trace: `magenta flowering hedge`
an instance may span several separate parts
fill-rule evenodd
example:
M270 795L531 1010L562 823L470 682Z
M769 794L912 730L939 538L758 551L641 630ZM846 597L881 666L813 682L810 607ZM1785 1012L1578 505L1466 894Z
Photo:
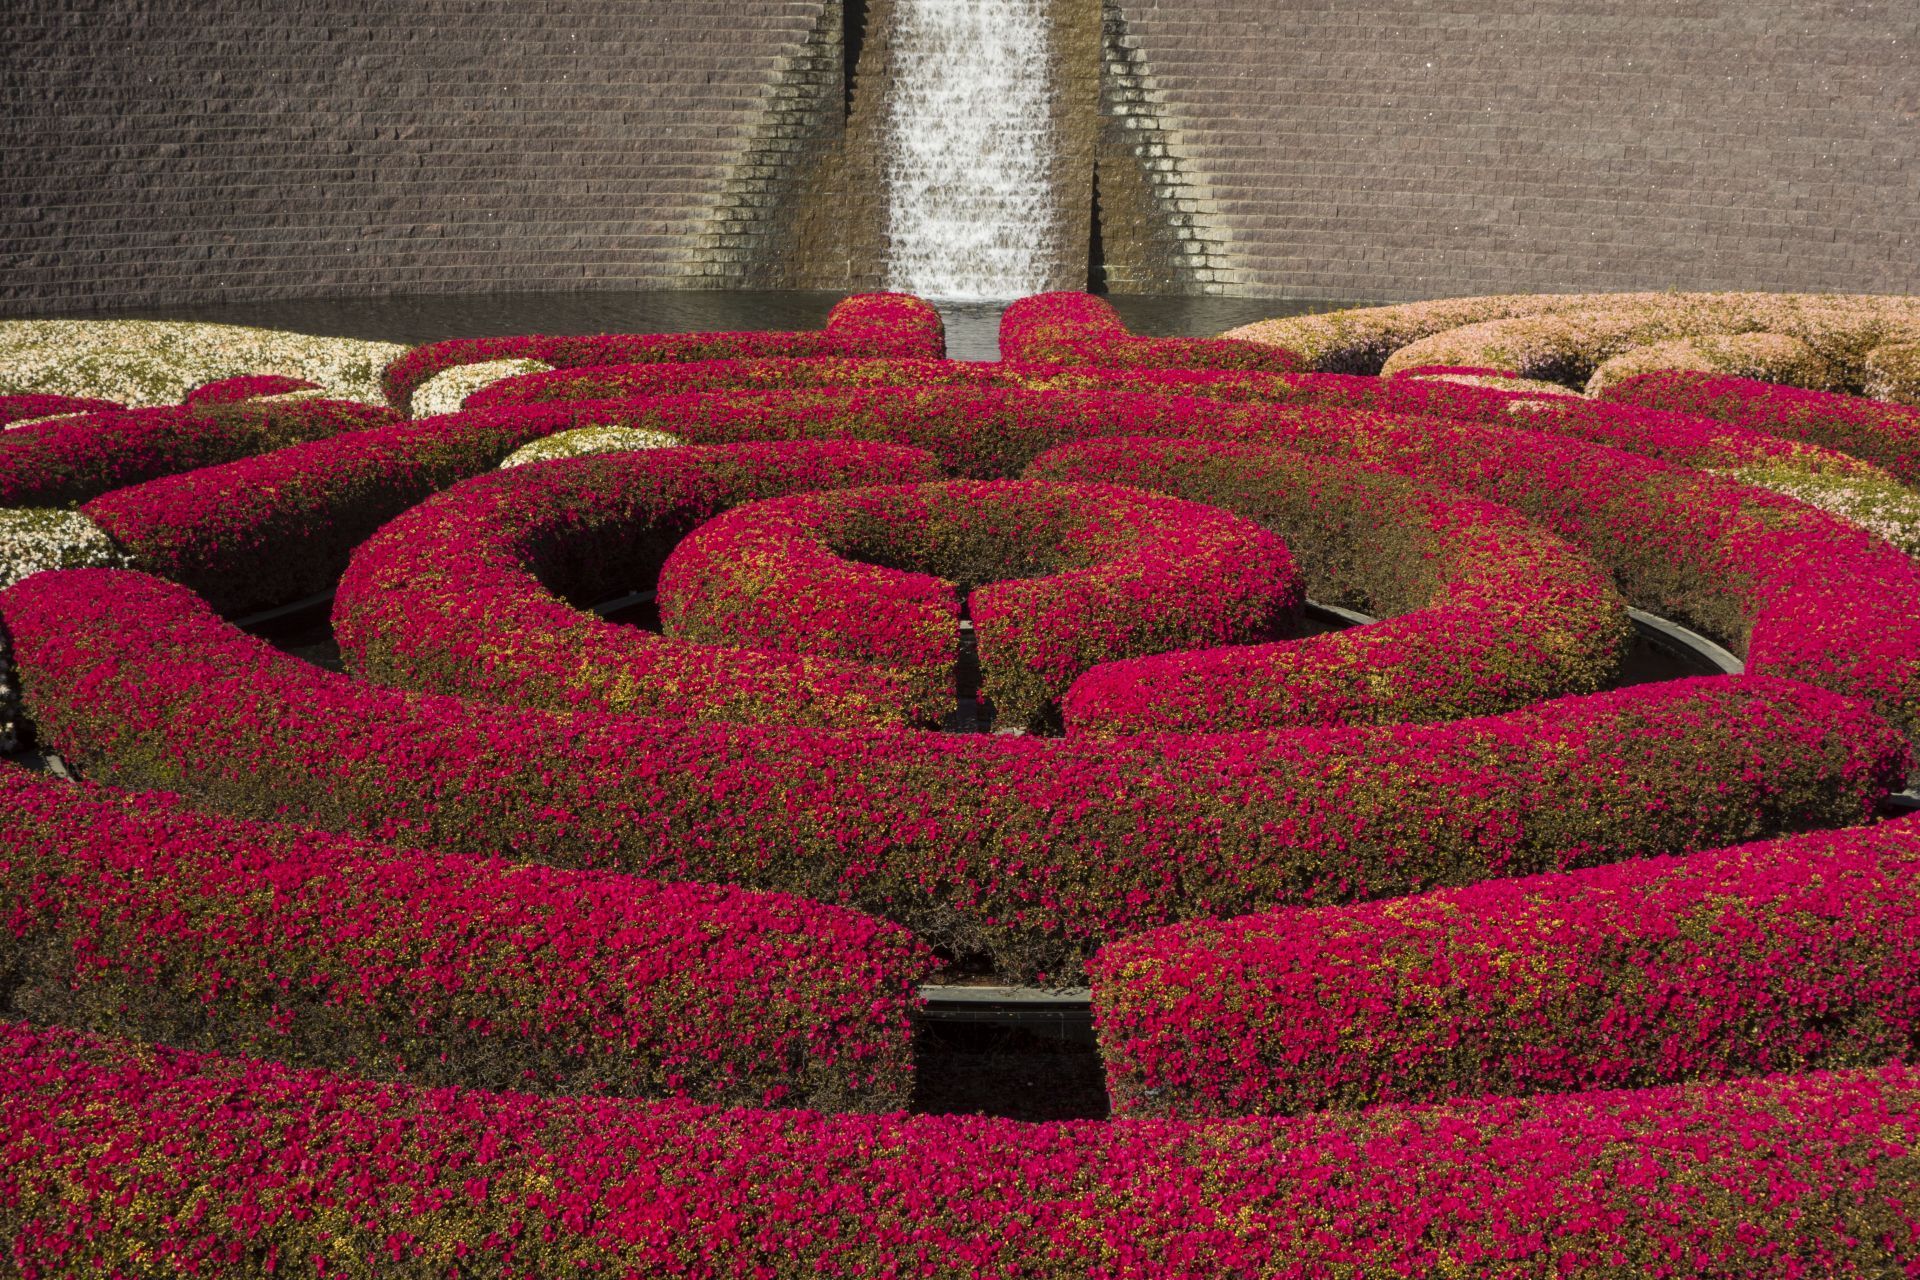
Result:
M405 411L414 392L434 375L461 365L507 359L534 359L561 368L667 361L676 363L772 356L904 357L940 360L945 352L943 322L930 303L908 294L877 293L850 296L835 304L821 330L554 336L537 335L445 340L415 348L393 362L383 373L382 384L389 403Z
M523 1090L691 1097L714 1102L887 1110L906 1105L913 1083L908 1014L932 956L903 930L844 909L773 895L403 850L295 828L199 814L171 797L57 783L0 763L0 961L12 1014L208 1049L261 1054L292 1063L349 1067L362 1075Z
M978 477L1017 476L1037 455L1060 445L1127 435L1274 444L1305 452L1351 458L1512 508L1607 567L1629 602L1695 627L1744 655L1752 668L1869 698L1887 715L1920 736L1920 618L1904 602L1920 591L1920 567L1889 545L1834 517L1787 498L1585 439L1510 427L1325 405L1223 403L1217 398L1119 391L1052 392L1009 387L689 394L572 405L580 415L669 431L694 443L807 438L856 438L923 447L955 473ZM1622 433L1671 442L1672 422L1630 417L1600 435L1615 444ZM1346 379L1353 383L1445 388L1508 401L1497 393L1410 380ZM1166 371L1152 381L1183 385L1193 377L1228 378ZM1691 430L1715 435L1719 429L1694 420ZM1804 449L1790 442L1772 441L1765 448Z
M1302 365L1294 354L1278 346L1231 339L1139 337L1129 332L1117 311L1101 297L1081 292L1055 292L1028 296L1010 303L1000 318L999 343L1003 360L1126 368L1172 368L1239 369L1283 373L1297 371Z
M1447 1275L1879 1280L1911 1273L1920 1241L1920 1077L1908 1066L1674 1087L1201 1124L1170 1121L1029 1125L994 1118L836 1115L420 1088L0 1023L0 1235L22 1280L90 1274L376 1275L393 1280L464 1275L800 1278L908 1275L934 1280L1053 1275L1129 1280Z
M1417 485L1376 468L1259 445L1126 439L1064 446L1037 458L1026 474L1056 480L1103 479L1217 505L1257 520L1286 538L1314 599L1384 618L1364 628L1269 644L1197 649L1109 663L1087 672L1072 685L1061 705L1069 732L1217 731L1286 725L1440 720L1502 712L1562 694L1593 692L1613 675L1628 634L1624 606L1604 570L1504 507Z
M503 378L470 394L463 403L466 408L588 400L617 400L708 391L747 391L1016 385L1012 366L918 358L788 357L741 357L682 362L655 362L564 367Z
M1109 1094L1118 1113L1187 1118L1341 1108L1462 1096L1636 1086L1771 1072L1873 1065L1912 1057L1920 1027L1920 815L1884 825L1447 890L1384 902L1267 913L1142 933L1109 944L1090 965Z
M83 501L122 487L334 435L378 427L397 420L391 410L344 401L310 400L284 403L205 404L91 412L85 416L25 426L0 433L0 506L59 506Z
M462 413L357 431L115 490L87 503L82 510L130 554L136 566L185 584L232 615L279 605L325 590L340 576L353 550L381 525L437 490L488 469L527 442L579 424L568 408L548 407Z
M16 393L12 394L0 394L0 429L17 422L29 422L48 417L108 411L124 411L126 406L116 401L51 393Z
M318 384L292 376L272 374L256 374L219 379L202 384L187 393L182 403L190 405L237 402L262 397L276 396L297 391L319 389Z
M924 451L855 442L797 442L665 449L586 457L496 472L455 485L403 513L357 549L339 587L333 610L334 633L350 673L381 684L552 708L586 707L670 717L852 726L903 723L910 699L898 682L864 664L678 641L605 621L566 602L603 600L652 584L666 555L686 534L730 506L786 493L936 477L939 469Z
M26 707L45 743L92 777L183 792L221 811L457 851L790 891L871 911L907 925L931 944L989 956L1007 976L1071 978L1099 942L1145 927L1287 903L1372 897L1861 821L1911 764L1907 741L1861 703L1806 685L1763 678L1686 680L1552 702L1503 716L1439 724L1132 738L1110 743L887 731L853 732L530 710L369 687L294 659L220 621L192 592L135 572L75 569L34 575L0 593Z
M1835 392L1817 391L1695 371L1669 370L1635 376L1604 389L1599 399L1716 419L1736 426L1836 449L1877 464L1909 485L1920 485L1920 409Z
M953 709L960 620L964 610L976 633L982 687L1003 729L1036 726L1077 675L1102 662L1170 649L1242 644L1266 638L1300 611L1302 592L1284 543L1252 522L1209 507L1108 485L950 481L803 494L735 509L699 528L673 550L659 576L660 618L667 634L710 643L735 643L870 663L896 673L916 691L918 719L931 724Z

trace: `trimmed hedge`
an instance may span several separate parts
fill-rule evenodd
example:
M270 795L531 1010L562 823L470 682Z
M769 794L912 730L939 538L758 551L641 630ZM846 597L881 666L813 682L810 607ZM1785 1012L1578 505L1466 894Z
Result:
M798 495L734 510L697 529L670 554L658 580L661 617L666 634L712 643L740 643L874 664L899 675L916 693L917 719L932 724L953 709L960 620L964 608L976 631L982 694L993 704L999 729L1039 728L1074 677L1101 662L1169 649L1242 644L1266 638L1298 615L1303 596L1285 545L1252 522L1207 507L1107 485L953 481Z
M243 614L309 596L333 586L356 548L384 523L450 484L493 468L527 442L580 424L566 407L457 414L359 431L117 490L88 502L83 510L132 556L134 566L186 584L228 614Z
M1836 449L1879 465L1909 485L1920 485L1920 408L1828 392L1804 390L1737 378L1681 371L1663 371L1626 379L1601 392L1601 400L1712 418L1742 428Z
M754 1280L908 1274L933 1280L1052 1275L1131 1280L1211 1280L1219 1276L1448 1275L1880 1280L1910 1269L1920 1237L1920 1077L1908 1066L1694 1086L1199 1125L1162 1122L1038 1126L978 1117L838 1116L423 1089L0 1024L0 1233L23 1280L76 1275L210 1272L425 1280L455 1274L750 1277Z
M932 956L900 929L837 907L704 885L666 885L601 873L512 866L198 814L170 797L56 783L0 763L0 961L12 1013L205 1049L263 1054L295 1064L346 1066L363 1075L524 1090L691 1097L713 1102L886 1110L906 1105L913 1081L908 1014Z
M1003 360L1097 367L1239 369L1284 373L1301 368L1298 358L1280 347L1231 339L1153 338L1131 335L1117 311L1104 298L1081 292L1052 292L1022 297L1005 308L1000 321L999 344Z
M186 394L183 403L193 405L240 402L253 399L278 396L297 391L319 391L319 384L299 378L274 374L258 374L218 379L204 383Z
M1278 531L1298 558L1312 598L1384 617L1368 627L1281 643L1169 653L1105 664L1078 678L1062 703L1068 731L1103 735L1149 731L1209 732L1288 725L1430 721L1499 713L1562 694L1594 692L1613 676L1629 634L1624 605L1602 569L1505 508L1418 485L1381 470L1264 446L1131 439L1064 446L1036 459L1027 475L1078 482L1095 477L1224 507Z
M378 427L396 420L392 411L347 401L311 400L301 402L209 404L101 412L20 427L0 433L0 506L60 506L84 501L119 488L331 436Z
M771 356L907 357L940 360L945 352L943 323L932 305L909 294L879 293L850 296L835 304L821 330L796 332L760 331L559 336L539 335L447 340L416 347L388 365L381 380L388 403L405 412L416 389L437 374L460 365L511 359L531 359L559 368L667 361L685 362Z
M0 394L0 428L10 427L14 424L31 422L46 418L97 412L124 411L126 406L117 402L100 398L44 393Z
M800 442L630 452L513 468L456 484L402 514L355 550L333 605L334 633L350 673L381 684L556 709L583 707L680 718L845 726L900 724L908 714L908 693L882 671L827 659L685 643L602 620L566 601L591 602L652 586L662 563L679 539L730 506L786 493L936 477L939 469L924 451L854 442Z
M1874 1065L1911 1057L1920 1027L1920 815L1881 826L1441 891L1400 900L1193 923L1111 942L1092 962L1095 1007L1110 1096L1118 1113L1189 1118L1355 1107L1473 1095L1639 1086L1772 1072Z
M1144 927L1289 903L1381 896L1863 820L1911 764L1907 743L1862 703L1801 684L1755 677L1682 681L1542 704L1504 717L1421 725L1124 739L1118 744L890 731L857 733L525 710L370 688L289 657L223 623L189 590L124 570L41 573L0 593L28 711L47 745L100 778L183 791L223 811L453 850L778 889L856 906L904 923L932 944L986 955L1009 977L1070 979L1098 943Z

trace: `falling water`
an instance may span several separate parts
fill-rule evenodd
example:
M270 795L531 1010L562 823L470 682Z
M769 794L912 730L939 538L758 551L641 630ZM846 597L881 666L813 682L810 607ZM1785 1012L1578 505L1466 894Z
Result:
M1046 289L1049 265L1056 257L1050 176L1052 141L1045 0L897 0L888 117L888 286L934 298L1009 299Z

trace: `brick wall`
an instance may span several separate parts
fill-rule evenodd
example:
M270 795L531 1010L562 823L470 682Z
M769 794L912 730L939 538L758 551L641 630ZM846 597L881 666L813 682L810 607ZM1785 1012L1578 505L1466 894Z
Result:
M7 131L0 173L0 314L301 295L696 285L751 248L755 219L722 219L758 197L753 159L792 92L781 87L817 40L831 0L12 0L0 13L0 107Z
M1209 261L1174 284L1205 291L1316 299L1397 299L1499 291L1725 287L1920 293L1920 2L1901 0L1115 0L1139 100L1157 115L1174 187L1160 198L1188 200Z
M889 0L867 0L868 37L848 112L839 0L16 0L1 10L0 314L327 294L732 286L872 287L883 251L877 155ZM1063 218L1091 207L1096 173L1108 282L1114 290L1380 300L1490 291L1723 287L1920 292L1920 0L1057 0L1058 115L1077 191L1062 193Z

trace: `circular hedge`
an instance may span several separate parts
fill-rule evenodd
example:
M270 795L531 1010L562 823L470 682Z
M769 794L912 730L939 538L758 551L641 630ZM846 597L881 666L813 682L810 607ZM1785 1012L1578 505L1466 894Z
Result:
M236 1268L306 1274L1165 1275L1486 1272L1709 1275L1890 1274L1920 1237L1913 1037L1913 821L1876 823L1879 804L1911 776L1920 717L1920 566L1861 525L1741 480L1748 466L1862 479L1906 461L1828 453L1775 426L1436 380L1274 372L1238 345L1152 346L1090 301L1052 297L1016 309L1011 330L1054 364L944 365L925 304L891 297L847 303L820 334L438 343L385 371L396 404L440 371L513 358L556 367L494 384L458 412L325 433L90 482L82 512L119 568L45 568L0 590L0 613L25 716L80 784L0 768L1 939L0 1220L24 1275ZM1013 980L1065 985L1091 975L1115 1108L1132 1118L1078 1125L884 1113L911 1097L913 989L942 960L968 957ZM1628 603L1689 623L1745 655L1746 673L1609 689ZM342 675L281 652L225 619L335 588ZM953 689L964 591L988 693L1034 734L940 733L922 727ZM668 433L680 446L500 465L529 444L581 429ZM1383 620L1318 638L1287 635L1303 593ZM176 436L235 396L285 393L269 378L164 411ZM661 632L609 622L591 606L656 590Z

